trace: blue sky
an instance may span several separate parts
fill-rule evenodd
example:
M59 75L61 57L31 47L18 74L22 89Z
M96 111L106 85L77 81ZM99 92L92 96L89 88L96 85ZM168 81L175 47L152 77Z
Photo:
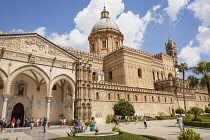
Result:
M165 44L167 41L169 36L177 45L177 49L179 57L179 62L186 62L190 66L194 66L201 61L209 61L210 43L210 0L60 0L59 2L56 0L36 0L31 1L27 0L0 0L1 11L0 14L0 30L9 33L22 33L35 32L39 34L58 45L65 46L82 50L89 51L88 39L87 39L94 24L98 21L105 1L106 9L110 12L110 16L119 26L125 38L124 45L138 49L152 54L153 55L161 52L165 52Z

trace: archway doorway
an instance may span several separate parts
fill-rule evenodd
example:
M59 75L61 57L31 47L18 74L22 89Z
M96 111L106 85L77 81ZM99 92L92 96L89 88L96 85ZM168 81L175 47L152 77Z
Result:
M12 120L15 116L16 121L18 118L21 120L20 126L23 126L24 116L24 107L21 103L17 103L14 107L12 112L11 119Z

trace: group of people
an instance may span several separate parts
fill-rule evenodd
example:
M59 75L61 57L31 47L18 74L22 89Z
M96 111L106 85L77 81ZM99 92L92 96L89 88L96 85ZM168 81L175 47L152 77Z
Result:
M98 131L96 127L96 122L94 117L92 117L90 123L90 132L97 132ZM80 125L80 120L78 118L77 116L74 122L74 126L76 127L80 127L81 123Z
M36 123L36 127L41 128L42 125L45 133L46 131L46 125L47 121L45 117L41 118L37 118ZM34 127L35 121L33 117L31 119L27 118L25 120L24 119L23 126L28 127L30 126L32 130ZM14 128L15 128L15 124L17 127L17 128L20 127L21 120L18 118L17 120L15 117L11 120L11 124L10 122L9 127ZM7 120L5 119L1 119L0 122L1 132L4 132L6 127L7 127Z
M60 127L64 128L66 125L66 118L65 117L61 117L60 120Z

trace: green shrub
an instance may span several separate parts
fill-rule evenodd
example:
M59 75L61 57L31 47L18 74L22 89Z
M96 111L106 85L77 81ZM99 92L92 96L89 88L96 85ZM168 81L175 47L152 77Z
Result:
M175 117L167 116L154 116L158 119L156 120L163 120L176 119L178 117L173 116Z
M127 101L124 99L120 99L119 101L115 103L113 107L114 113L116 115L123 116L127 116L125 115L129 116L133 116L135 114L135 110L133 105L128 101Z
M210 128L210 122L196 121L194 121L184 120L184 124L187 126L191 126L200 127Z
M177 108L175 112L177 112L175 113L182 115L180 114L185 114L185 111L181 108Z
M112 130L113 131L117 132L121 132L121 130L117 127L113 127Z
M66 132L68 136L75 136L75 134L84 132L86 130L82 128L84 127L83 126L81 127L70 127L70 132L68 132L70 133Z
M199 118L195 118L190 121L203 121Z
M202 140L202 137L201 139L200 134L198 134L191 129L187 129L187 131L183 132L178 136L178 140Z
M106 122L109 123L110 123L113 117L111 116L113 115L108 114L106 118Z

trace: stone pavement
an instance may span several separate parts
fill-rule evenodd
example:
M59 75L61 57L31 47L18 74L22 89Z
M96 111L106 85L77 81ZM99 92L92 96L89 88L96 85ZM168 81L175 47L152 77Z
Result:
M123 123L119 126L121 130L127 132L135 134L144 135L151 135L160 137L164 138L168 140L177 140L177 136L178 136L180 131L177 125L175 125L176 120L165 120L163 121L148 121L147 123L149 128L145 129L144 130L144 126L142 122L137 123L139 124L130 123L129 125L125 125L125 123ZM58 126L53 126L45 133L41 132L44 130L39 130L35 128L32 130L29 128L16 128L12 129L12 128L7 129L5 133L0 133L0 138L8 138L11 140L16 140L17 137L18 139L19 140L43 140L67 136L66 132L68 132L71 130L66 126L66 128L61 128ZM195 132L200 133L203 140L210 140L210 129L198 128L192 128ZM97 126L100 132L101 131L111 131L113 124L98 124Z

